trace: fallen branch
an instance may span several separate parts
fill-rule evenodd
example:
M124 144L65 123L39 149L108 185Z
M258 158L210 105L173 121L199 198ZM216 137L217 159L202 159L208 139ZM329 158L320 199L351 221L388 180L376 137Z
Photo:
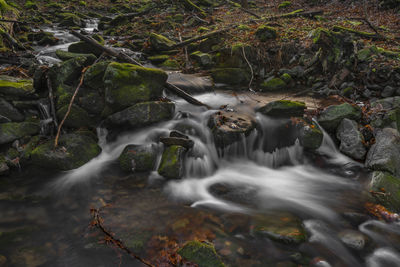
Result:
M251 71L251 78L249 84L249 90L251 90L251 85L254 78L254 74L253 69L251 65L246 56L244 46L242 46L242 50L243 56L249 67Z
M56 115L56 111L54 103L54 98L53 91L52 87L51 80L48 76L49 75L46 75L47 81L47 86L49 91L49 95L48 95L50 103L51 114L53 118L53 122L56 129L58 129L58 124ZM53 129L52 130L51 134L54 134Z
M185 46L194 42L202 40L210 37L227 31L236 27L236 25L231 25L231 26L224 28L220 30L214 31L204 35L188 39L184 41L178 43L172 46L171 49L173 49Z
M320 10L316 11L310 11L298 10L292 12L276 16L273 16L265 18L265 20L269 21L284 18L305 17L312 18L318 15L322 15L324 11Z

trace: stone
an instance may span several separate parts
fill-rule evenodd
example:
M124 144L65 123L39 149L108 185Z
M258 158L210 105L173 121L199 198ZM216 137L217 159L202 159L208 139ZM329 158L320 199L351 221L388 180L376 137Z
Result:
M87 58L83 56L81 57L75 57L54 66L50 68L49 73L49 77L51 80L53 89L57 89L61 85L65 84L70 85L78 85L83 68L87 66L86 61L87 63Z
M190 56L193 60L197 62L198 65L204 68L208 68L212 67L213 63L211 55L207 53L204 53L200 51L196 51L192 53L191 52Z
M84 85L91 88L99 91L100 92L104 92L104 84L103 80L105 72L108 66L111 62L112 61L103 61L93 65L88 68L84 75Z
M284 89L287 87L286 83L280 78L270 78L272 79L267 79L267 80L260 84L260 90L264 92L272 91L276 91Z
M87 111L77 105L73 104L71 108L70 112L64 124L65 126L73 128L88 127L92 126L92 122L90 117ZM65 105L58 110L56 116L57 114L58 121L62 121L68 109L68 105Z
M25 116L17 109L11 104L7 101L2 98L0 98L0 117L6 118L8 122L20 122L24 120Z
M370 149L367 154L365 165L367 168L378 171L386 171L396 176L400 177L400 135L398 130L390 128L385 128L376 132L376 143L372 145Z
M269 103L262 107L260 107L257 111L263 114L263 115L275 117L303 117L304 113L304 110L307 108L304 102L293 101L287 100L277 100L279 101L274 101Z
M126 146L120 155L118 159L121 169L127 172L134 172L138 171L140 172L153 171L154 167L157 157L157 148L153 145L136 145L132 144Z
M367 151L364 145L364 137L358 129L358 125L356 121L345 118L342 120L337 129L336 134L337 137L340 142L339 150L343 153L349 156L354 159L360 160L364 159Z
M7 162L3 155L0 155L0 176L4 176L9 174L9 168L7 164ZM1 263L0 265L1 267Z
M35 91L33 85L33 80L31 79L22 79L4 75L0 75L0 95L6 96L19 97L28 97L33 95Z
M209 243L197 241L190 241L183 246L183 247L178 250L178 254L188 261L196 264L200 267L223 267L225 266L218 255L213 245Z
M175 106L172 102L152 101L154 102L144 102L136 104L130 107L119 112L113 114L109 116L106 120L106 125L113 126L117 126L130 129L135 128L141 127L155 123L167 120L172 118L174 114Z
M112 62L108 66L105 72L103 80L105 85L105 98L107 105L111 107L114 111L119 111L132 105L139 102L147 101L159 98L162 96L163 86L165 85L168 75L162 70L141 67L132 64Z
M389 128L393 128L399 130L400 130L400 108L394 108L396 109L392 109L385 112L373 112L371 115L371 123L370 123L373 128L381 128L381 129L389 127Z
M85 65L92 65L96 60L96 56L93 54L87 54L73 53L62 50L56 50L56 56L63 61L79 57L85 57L86 59Z
M54 149L54 138L36 147L31 154L31 162L35 165L45 168L50 168L64 171L78 168L97 156L101 153L101 149L94 139L88 136L76 134L72 133L73 134L67 134L61 135L57 149Z
M59 26L64 27L69 27L76 26L80 27L84 26L84 22L76 15L72 13L64 13L60 14L61 17Z
M38 134L40 131L40 127L38 123L30 122L11 122L9 123L4 123L0 124L0 144L4 144L12 142L20 138L27 136Z
M360 251L364 249L368 241L368 237L366 236L362 233L358 231L350 230L345 230L339 233L339 235L340 240L348 247L348 248Z
M321 112L318 118L319 123L325 130L329 131L333 131L337 128L341 121L345 118L353 120L359 120L361 117L361 110L358 106L354 106L347 103L339 105L331 105Z
M194 145L194 141L187 138L175 137L161 137L160 140L160 142L164 144L166 146L178 145L187 148L185 149L189 149L192 148Z
M156 64L160 64L164 62L170 58L170 56L168 55L157 55L153 56L148 57L148 60L152 61L151 62L151 63Z
M256 37L262 42L265 42L272 39L276 39L278 36L276 29L270 26L266 25L262 25L258 27L255 33Z
M164 36L155 33L151 33L149 38L151 46L154 50L159 51L171 50L176 43L173 41L169 39Z
M231 85L248 85L249 81L250 81L251 77L250 73L246 70L239 68L217 68L212 70L211 71L211 75L215 83L219 83Z
M374 203L382 205L392 211L397 213L400 212L400 179L387 172L378 171L374 171L370 176L370 181L366 189L370 192L375 192L379 194L372 194L370 193L369 200Z
M208 92L213 90L213 85L212 81L210 77L204 76L200 76L193 74L185 74L177 72L173 72L168 75L168 79L167 82L176 86L188 93L191 94L201 93Z
M186 149L184 147L175 145L165 147L164 152L163 152L160 165L158 169L158 173L162 176L169 179L179 179L183 177L184 173L184 158L186 153Z
M103 97L96 91L88 91L90 92L86 92L83 94L84 95L79 97L79 105L90 114L100 116L105 107L105 102L104 97Z
M103 52L104 51L99 48L94 46L83 41L82 41L71 44L68 48L68 52L72 53L83 54L93 54L97 57L99 57Z
M381 94L381 96L385 98L387 97L391 97L393 94L394 96L394 94L396 90L394 87L390 86L386 86L383 90Z
M321 145L323 140L323 133L319 127L319 126L313 123L314 124L311 124L303 125L300 130L299 137L300 144L306 149L310 150L314 150L318 149Z

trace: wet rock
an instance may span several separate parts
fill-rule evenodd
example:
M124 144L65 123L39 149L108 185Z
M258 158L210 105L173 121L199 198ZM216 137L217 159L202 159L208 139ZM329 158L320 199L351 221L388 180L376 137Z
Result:
M321 145L323 140L323 133L319 127L319 126L313 123L314 124L310 124L304 125L302 126L299 132L299 140L301 145L306 149L310 150L314 150L318 149Z
M160 140L160 142L164 144L166 146L178 145L187 148L185 149L189 149L193 147L194 145L194 141L187 138L177 137L161 137Z
M104 87L103 80L104 75L107 68L111 61L104 61L97 63L89 67L85 73L84 78L84 85L93 89L97 90L101 92L105 91L101 89Z
M359 120L361 117L361 110L358 106L354 106L347 103L339 105L333 105L328 107L319 114L318 120L319 124L325 129L329 131L333 131L337 128L341 121L345 118L353 120Z
M9 123L4 123L0 124L0 144L4 144L12 142L20 138L27 136L38 134L40 130L39 124L38 123L30 122L23 122L17 123L11 122Z
M76 53L81 54L93 54L98 57L99 56L103 53L103 51L97 47L94 46L83 41L82 41L75 43L71 44L68 48L68 52ZM96 34L91 37L101 44L104 45L104 40L100 35Z
M213 85L211 80L209 77L205 77L192 74L186 74L178 73L174 72L176 73L170 73L168 76L168 83L170 83L191 94L208 92L213 90Z
M11 122L11 121L15 122L19 122L24 120L24 115L19 112L14 106L7 101L2 98L0 98L0 117L2 117L6 118L7 121Z
M157 155L157 148L153 145L133 145L133 144L125 147L118 159L121 169L128 172L137 171L141 172L142 171L149 171L153 170L156 161Z
M304 102L293 101L285 100L277 100L279 101L275 101L271 102L264 106L259 108L257 111L263 114L263 115L275 117L303 117L306 106Z
M200 51L198 51L191 53L190 56L193 60L197 62L198 65L204 68L208 68L212 67L213 63L211 55L207 53L204 53Z
M374 171L371 175L371 179L368 185L367 190L370 192L374 192L376 193L371 193L369 198L371 202L382 205L390 210L394 212L400 212L400 179L387 172L378 171Z
M65 126L73 128L88 127L92 125L92 122L90 117L87 111L77 105L73 104L71 108L70 112L64 124ZM64 117L68 109L68 105L65 105L58 110L56 116L57 114L58 121L61 121Z
M282 79L278 78L270 78L263 82L260 86L261 91L265 92L270 91L276 91L284 89L288 86L286 84Z
M215 83L219 83L231 85L244 85L248 84L251 78L251 76L248 71L240 68L219 68L211 70L211 75Z
M151 46L154 50L159 51L163 51L172 49L172 48L176 43L173 41L169 39L164 36L155 33L151 33L149 38Z
M214 136L215 143L218 147L223 148L232 144L238 141L241 141L243 137L248 135L254 130L256 125L255 118L250 115L246 114L242 114L237 112L233 112L219 111L211 116L209 120L208 125L212 131Z
M95 62L96 58L97 57L93 54L85 54L73 53L62 50L56 50L56 56L63 61L79 57L85 57L86 59L85 65L91 65Z
M356 121L350 120L345 118L341 122L338 127L336 133L337 138L341 141L340 144L339 150L345 154L355 159L360 160L364 159L367 151L364 145L364 137L358 129L358 125Z
M265 42L272 39L276 39L278 36L276 29L270 26L266 25L262 25L258 27L255 33L256 37L262 42Z
M55 37L53 33L49 32L39 31L40 32L29 33L27 37L29 41L33 42L37 42L37 44L42 46L51 45L49 46L56 45L59 41L59 39Z
M29 97L33 95L35 91L33 85L33 80L29 79L22 79L4 75L0 75L0 94L4 96L11 97Z
M51 168L61 170L69 170L77 168L83 165L101 153L101 149L95 141L90 136L74 134L66 134L60 136L58 148L54 150L54 140L52 139L40 145L33 150L31 154L31 160L33 164L46 168Z
M84 22L76 15L72 13L64 13L60 14L61 17L59 26L63 27L67 27L76 26L80 27L84 26Z
M178 254L182 256L185 259L190 262L196 263L200 267L221 267L225 266L217 254L213 245L209 243L202 242L196 241L191 241L186 243L182 248L178 250Z
M179 179L183 177L184 171L184 158L186 153L186 149L184 147L176 145L168 146L164 149L162 156L160 165L158 169L158 173L163 176L169 179Z
M109 64L105 72L104 78L106 103L114 110L117 111L139 102L153 100L161 97L164 85L167 79L167 75L164 71L156 69L144 68L136 65L113 62Z
M254 235L261 237L266 237L276 242L287 244L298 244L306 241L306 234L304 228L300 219L290 214L281 213L283 214L265 215L261 215L255 218L255 221L253 222L254 230Z
M78 84L81 75L82 69L86 66L87 58L82 56L83 57L76 57L63 62L50 68L49 72L49 76L51 80L53 89L57 89L61 84L73 85Z
M153 56L148 57L148 60L152 61L151 62L151 63L156 64L160 64L164 62L170 58L170 56L166 55L157 55Z
M352 249L360 251L364 249L367 243L368 239L363 233L357 231L351 230L346 230L339 233L340 240L348 247Z
M395 129L389 128L385 128L377 132L376 137L376 142L370 149L367 154L367 157L365 162L365 166L373 170L382 171L386 171L390 173L400 177L400 136L399 132Z

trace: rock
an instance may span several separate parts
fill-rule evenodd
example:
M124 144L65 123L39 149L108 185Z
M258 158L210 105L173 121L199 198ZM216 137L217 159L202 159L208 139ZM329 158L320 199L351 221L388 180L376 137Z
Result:
M400 130L400 108L396 108L385 112L373 112L371 115L371 123L370 123L373 128L380 128L382 129L387 127L392 128L399 130Z
M358 125L356 121L350 120L345 118L341 122L338 127L336 133L337 138L341 141L340 143L339 150L345 154L355 159L360 160L364 159L367 151L364 145L364 137L358 129Z
M213 85L211 80L210 77L199 76L194 74L185 74L177 72L173 72L168 75L168 78L167 82L176 86L188 93L191 94L201 93L208 92L213 90Z
M141 172L148 171L152 171L154 167L157 157L157 148L153 145L133 145L133 144L125 147L118 160L120 165L121 169L128 172L137 171Z
M325 129L329 131L333 131L337 128L341 121L345 118L353 120L359 120L361 117L361 110L358 106L354 106L347 103L339 105L332 105L328 107L319 114L318 120L319 124Z
M362 233L358 231L350 230L345 230L339 233L339 235L340 239L347 247L360 251L364 249L368 240L367 236L366 236Z
M86 92L82 95L84 96L79 97L79 105L90 114L96 115L100 116L105 107L105 102L104 97L101 96L98 92L93 90L93 91Z
M75 128L85 127L89 127L93 124L90 117L86 110L74 104L71 107L70 113L65 121L64 125L68 127ZM62 121L68 109L68 105L65 105L57 111L57 117L58 121Z
M266 25L262 25L258 27L255 33L256 37L262 42L265 42L272 39L276 39L278 36L276 29L270 26Z
M92 54L96 56L97 57L99 57L103 52L100 48L93 46L83 41L82 41L75 43L71 44L68 48L68 52L80 54Z
M3 155L0 155L0 176L8 175L9 171L9 166L8 168L7 162ZM0 265L1 267L1 263Z
M61 16L61 18L59 26L63 27L67 27L76 26L80 27L84 26L84 22L76 15L72 13L62 13Z
M113 62L109 64L105 72L104 78L106 103L114 110L118 111L130 106L138 102L147 101L159 98L162 96L163 87L168 77L164 71L156 69L144 68L136 65Z
M200 267L221 267L225 266L217 254L213 245L212 244L198 241L191 241L186 243L182 248L178 250L178 254L188 261L196 264Z
M79 57L84 57L86 58L86 62L84 64L88 66L93 64L96 60L96 56L93 54L85 54L73 53L62 50L56 50L56 56L62 60L63 61Z
M365 162L365 166L373 170L380 171L386 171L396 176L400 177L400 136L399 132L395 129L389 128L385 128L377 132L376 137L376 143L373 145L371 147L367 154L367 157Z
M275 117L303 117L306 106L304 102L293 101L285 100L277 100L279 101L274 101L269 103L264 106L259 108L257 111L263 114L263 115Z
M376 192L377 194L370 194L369 200L374 203L382 205L392 211L397 213L400 212L400 179L387 172L378 171L374 171L371 175L370 183L368 184L367 191L370 192Z
M286 84L282 79L278 78L272 78L265 81L261 84L260 85L260 90L264 92L269 91L276 91L284 89L288 86Z
M150 36L150 43L152 48L157 51L163 51L172 49L172 48L176 43L173 41L161 35L155 33L151 33Z
M87 58L82 56L83 57L76 57L63 62L50 68L49 72L49 76L51 80L53 89L57 89L61 85L65 84L70 85L74 85L78 84L83 68L87 66L86 61L87 63Z
M2 98L0 98L0 117L2 117L6 118L8 122L20 122L24 120L24 115L19 112L14 106Z
M170 119L174 116L175 105L170 102L154 101L152 102L144 102L136 104L130 107L119 112L113 114L109 116L106 120L106 124L111 126L119 126L125 128L134 128L141 127L166 120Z
M249 82L251 78L251 76L248 71L240 68L219 68L211 70L211 75L215 83L219 83L231 85L248 85Z
M305 149L314 150L318 149L321 145L323 140L323 133L319 127L315 123L307 125L303 125L300 130L299 137L300 144L301 144Z
M0 94L4 96L28 97L33 95L35 91L33 85L33 80L31 79L22 79L4 75L0 75Z
M23 137L37 134L40 132L40 128L38 123L28 122L21 122L17 123L15 122L12 122L8 123L4 123L0 124L0 144L4 144L12 142L18 139Z
M390 97L382 99L374 100L376 101L371 101L371 107L373 108L390 109L399 108L400 106L400 96L396 96L394 97Z
M152 61L151 62L151 63L156 64L160 64L164 62L170 58L170 56L168 55L157 55L153 56L148 57L148 60Z
M169 179L179 179L183 177L184 171L184 158L186 153L186 149L184 147L176 145L171 146L167 146L164 150L162 156L160 165L158 169L158 173L163 176Z
M385 98L387 97L391 97L393 94L394 96L394 94L396 90L395 88L390 86L386 86L383 90L381 94L381 96Z
M180 65L178 61L173 59L168 59L161 64L158 66L160 67L167 70L178 70L180 69Z
M84 85L91 88L99 91L100 92L104 92L104 88L103 80L105 72L108 66L111 62L112 61L104 61L97 63L89 67L85 73L84 78Z
M61 170L69 170L77 168L83 165L100 154L101 149L95 141L90 137L85 135L71 134L66 134L60 136L58 148L54 151L54 140L52 139L40 145L33 150L31 154L31 160L33 164L46 168L51 168Z
M223 148L241 140L243 136L247 136L254 130L256 125L255 118L250 115L233 112L219 111L212 115L209 120L208 125L212 131L214 136L215 143L218 147Z
M304 228L300 219L290 214L282 213L281 214L267 215L260 215L256 217L253 223L254 235L261 237L266 237L276 242L287 244L298 244L303 242L307 240L306 234Z
M187 148L185 149L189 149L192 148L194 145L194 141L187 138L175 137L161 137L160 140L160 142L164 144L166 146L178 145Z
M198 65L204 68L210 68L213 64L212 58L210 54L201 52L202 51L198 51L191 53L190 56L193 60L197 62Z

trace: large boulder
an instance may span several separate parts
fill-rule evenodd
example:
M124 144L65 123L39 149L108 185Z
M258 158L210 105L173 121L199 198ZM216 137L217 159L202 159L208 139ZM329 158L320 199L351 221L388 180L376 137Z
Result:
M390 173L396 176L400 177L400 136L399 132L395 129L389 128L385 128L377 132L376 137L376 143L372 146L368 152L367 157L365 162L365 166L373 170L380 171L385 171Z
M260 107L257 111L263 114L263 115L275 117L303 117L306 106L304 102L293 101L287 100L277 100L279 101L274 101L269 103L264 106Z
M339 125L341 121L345 118L353 120L359 120L361 117L361 109L357 106L346 103L339 105L332 105L328 107L319 114L318 120L319 124L325 129L329 131L334 131Z
M104 84L103 80L105 72L108 66L111 62L112 61L103 61L93 65L88 68L84 75L84 85L93 89L98 90L101 92L104 92Z
M78 84L83 68L87 66L87 57L83 56L72 58L68 60L54 66L49 70L49 76L52 83L52 87L56 89L62 84L73 85Z
M368 185L367 189L370 193L370 201L374 202L374 203L382 205L390 210L394 212L400 212L400 179L387 172L378 171L374 171L371 175L371 179Z
M22 79L4 75L0 75L0 95L10 97L28 97L33 95L35 91L33 85L33 80L29 79Z
M161 97L164 85L168 77L166 73L161 70L141 67L136 65L113 62L109 64L105 72L104 77L105 91L106 103L115 111L119 111L136 103L156 99Z
M141 127L162 121L167 120L172 118L174 114L175 106L172 102L154 101L150 102L144 102L136 104L130 107L119 112L113 114L109 116L106 120L106 125L112 126L116 126L126 128L134 128Z
M93 54L97 56L100 56L103 52L103 50L84 41L80 41L72 44L68 47L68 52L84 54ZM91 36L92 38L102 45L104 45L105 41L104 40L100 35L96 34Z
M157 155L157 148L153 145L133 145L133 144L125 147L118 159L121 169L128 172L137 171L149 171L153 170L156 161Z
M31 154L31 160L33 164L46 168L51 168L61 170L69 170L77 168L83 165L101 153L101 149L93 138L86 135L72 134L67 134L60 137L58 147L54 150L54 140L52 139L40 145L33 150Z
M213 245L208 243L197 241L191 241L186 243L182 248L178 250L178 254L188 261L196 264L200 267L223 267L225 266L217 254L215 249Z
M360 160L364 159L367 151L364 145L364 137L358 129L358 125L356 121L344 118L346 119L342 120L337 129L336 134L337 137L340 142L339 150L343 153L355 159Z
M24 115L17 109L11 104L7 101L2 98L0 98L0 120L4 119L10 122L12 121L15 122L19 122L24 120Z
M90 117L87 111L84 109L74 104L71 107L70 112L66 120L65 121L65 126L73 128L87 127L91 126L92 122ZM57 117L60 122L64 117L68 109L68 105L65 105L57 111Z
M158 169L158 173L166 178L171 179L179 179L183 177L184 171L184 158L187 150L183 146L174 145L172 146L167 146L164 150L162 156L160 165Z
M0 144L4 144L12 142L20 138L37 134L40 132L40 127L38 123L30 122L12 122L8 123L4 123L0 124Z
M149 39L151 46L154 50L159 51L169 50L173 48L173 47L176 43L173 41L169 39L164 36L155 33L151 33Z

